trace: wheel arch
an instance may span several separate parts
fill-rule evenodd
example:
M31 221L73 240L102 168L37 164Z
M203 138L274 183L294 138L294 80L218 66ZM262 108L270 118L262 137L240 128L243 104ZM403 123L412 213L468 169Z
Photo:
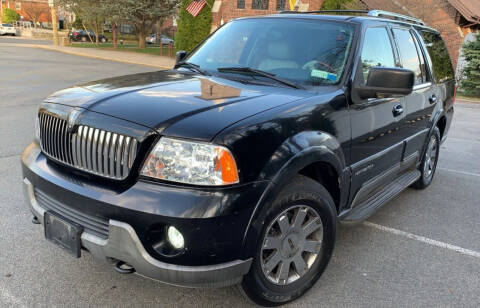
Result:
M261 198L256 205L245 232L243 244L246 252L251 255L253 247L255 246L255 238L261 231L265 222L261 220L267 215L268 211L269 205L275 202L278 195L283 188L295 175L300 174L308 177L316 181L325 187L329 192L334 200L338 211L343 207L348 197L349 184L348 175L348 170L346 167L345 158L339 142L330 134L323 132L311 132L303 132L287 140L272 157L272 164L275 166L266 166L263 172L264 176L270 178L270 183L264 192ZM278 163L273 163L273 157L284 157L281 167L278 167ZM325 181L331 181L335 178L335 184L325 185ZM274 170L276 166L276 173L269 170ZM288 155L284 151L288 149Z

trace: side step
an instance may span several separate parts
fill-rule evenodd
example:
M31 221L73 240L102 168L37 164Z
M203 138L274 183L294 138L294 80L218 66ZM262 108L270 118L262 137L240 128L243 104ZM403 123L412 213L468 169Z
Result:
M354 223L362 221L366 219L374 213L378 209L396 196L420 178L421 174L420 170L414 169L402 175L390 183L384 188L366 200L366 201L350 210L341 214L339 219L343 223Z

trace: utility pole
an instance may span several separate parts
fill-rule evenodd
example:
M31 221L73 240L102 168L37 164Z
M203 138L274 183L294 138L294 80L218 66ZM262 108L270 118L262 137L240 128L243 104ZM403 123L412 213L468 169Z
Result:
M57 10L53 0L49 0L49 5L51 9L52 21L53 37L53 41L54 45L58 45L58 37L57 18Z

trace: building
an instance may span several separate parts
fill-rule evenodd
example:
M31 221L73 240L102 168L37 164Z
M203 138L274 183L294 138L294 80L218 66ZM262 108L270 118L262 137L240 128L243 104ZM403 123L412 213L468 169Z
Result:
M212 28L213 30L217 28L225 22L238 17L272 14L276 13L280 11L289 10L289 0L226 0L222 1L216 0L212 8ZM319 10L324 0L301 0L297 2L298 10L302 11L313 10Z
M20 21L30 21L37 24L42 23L51 23L51 17L49 5L47 0L21 0L23 1L15 0L2 0L2 8L7 8L14 9L21 17Z
M390 11L419 18L425 21L427 25L439 30L446 41L454 66L456 66L459 58L461 47L464 42L472 37L471 33L478 31L480 28L480 0L353 0L347 5L353 9L366 9L364 10L376 9ZM234 18L256 15L270 14L289 9L288 0L216 0L212 8L212 30L214 30L224 23ZM297 5L299 11L310 10L319 10L325 0L298 0ZM460 66L457 70L461 70Z

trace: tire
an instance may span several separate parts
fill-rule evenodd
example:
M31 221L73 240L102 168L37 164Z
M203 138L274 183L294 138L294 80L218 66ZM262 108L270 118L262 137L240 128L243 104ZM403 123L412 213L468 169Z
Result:
M85 37L81 37L81 41L84 42L88 41L87 40L87 38Z
M107 41L107 40L104 36L101 40L102 43L106 43Z
M425 152L423 155L419 170L421 172L421 176L412 186L413 188L420 189L424 189L428 187L431 183L433 179L438 161L440 146L440 140L441 140L439 128L435 127L425 146ZM431 148L433 144L434 148Z
M256 304L264 306L278 306L294 300L308 291L320 277L328 264L333 251L336 234L337 216L335 204L329 193L323 186L309 178L302 176L296 176L280 193L271 207L258 217L264 221L262 230L257 238L257 246L250 271L244 278L240 286L243 294ZM290 228L288 232L280 232L280 221L284 226L284 231L287 222ZM284 258L275 267L271 267L278 258ZM272 244L280 249L269 249ZM307 247L316 253L306 252ZM288 279L275 278L284 276ZM316 228L313 233L307 233ZM304 262L299 261L299 255ZM275 241L268 241L274 237ZM296 225L301 227L295 229ZM304 269L299 271L299 267ZM286 272L286 276L281 274Z

